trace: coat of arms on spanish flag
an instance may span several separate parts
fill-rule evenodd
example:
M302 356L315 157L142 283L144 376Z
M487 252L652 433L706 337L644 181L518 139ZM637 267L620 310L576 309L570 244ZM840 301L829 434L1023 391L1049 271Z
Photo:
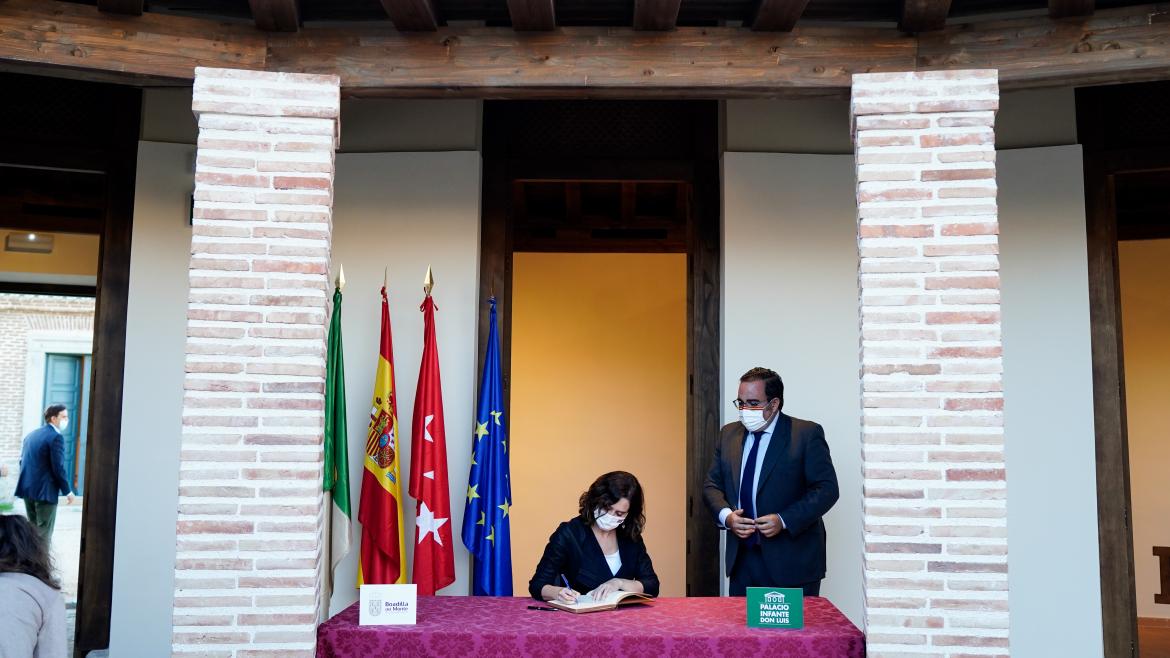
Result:
M386 288L381 288L381 338L366 445L359 512L362 530L358 585L406 583L405 557L401 501L400 448L391 332Z

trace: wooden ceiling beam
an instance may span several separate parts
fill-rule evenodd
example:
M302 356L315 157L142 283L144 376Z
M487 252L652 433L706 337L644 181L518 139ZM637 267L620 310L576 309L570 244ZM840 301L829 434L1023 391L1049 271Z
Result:
M106 13L138 16L142 14L144 9L144 0L98 0L97 3L98 10Z
M506 0L513 29L520 31L552 31L556 26L554 4L553 0Z
M899 22L899 29L911 33L916 33L942 29L945 25L951 4L951 0L902 0Z
M300 26L298 0L249 0L252 16L257 28L265 31L288 32L296 32Z
M752 30L788 32L793 29L808 4L809 0L760 0L751 24Z
M397 29L401 31L434 31L438 29L439 22L437 9L433 0L380 0L386 13Z
M5 0L0 3L0 70L4 70L125 84L191 86L196 66L265 69L267 37L252 26L147 12L139 17L124 17L100 13L96 7L54 0Z
M1095 0L1048 0L1049 15L1053 18L1061 18L1077 16L1084 16L1092 14L1095 8Z
M1086 85L1170 79L1170 35L1165 4L1096 11L1093 16L1052 21L1044 16L952 25L911 37L893 28L807 26L789 34L752 31L740 28L679 28L671 32L649 33L626 28L568 27L537 35L506 28L440 28L435 33L404 34L390 27L308 28L294 34L260 32L251 26L149 13L133 18L102 14L93 6L53 0L5 0L0 3L0 70L141 85L190 85L197 66L338 74L344 96L507 98L706 98L848 96L852 74L864 72L996 68L1003 89Z
M633 26L635 30L652 31L667 31L675 29L680 8L681 0L635 0Z

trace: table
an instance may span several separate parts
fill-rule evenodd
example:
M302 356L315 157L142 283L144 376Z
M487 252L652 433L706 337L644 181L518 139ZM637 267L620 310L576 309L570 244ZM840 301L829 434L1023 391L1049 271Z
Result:
M535 601L525 598L443 596L418 598L418 623L414 626L358 626L358 604L356 603L318 627L317 658L344 658L438 656L442 657L477 656L501 658L595 656L604 658L668 656L720 658L724 656L778 656L808 658L861 658L865 656L865 636L827 598L806 597L803 630L747 629L744 598L662 598L649 605L624 607L615 611L581 614L527 610Z

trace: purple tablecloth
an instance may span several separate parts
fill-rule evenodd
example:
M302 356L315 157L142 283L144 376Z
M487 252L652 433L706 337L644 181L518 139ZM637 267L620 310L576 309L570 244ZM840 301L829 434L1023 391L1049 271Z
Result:
M322 658L414 657L418 656L519 658L523 656L557 658L598 656L603 658L665 656L721 658L725 656L777 656L810 658L865 657L865 636L828 600L817 597L805 598L805 627L801 630L753 629L746 628L744 598L689 598L659 599L649 606L630 606L616 611L585 614L528 610L532 599L442 596L419 598L418 623L414 626L358 626L358 603L318 627L317 657Z

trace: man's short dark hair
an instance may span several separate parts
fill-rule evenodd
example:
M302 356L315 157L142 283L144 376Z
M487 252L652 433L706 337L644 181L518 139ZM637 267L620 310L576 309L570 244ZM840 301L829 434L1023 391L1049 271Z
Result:
M67 408L66 405L56 404L48 407L44 413L44 419L47 424L49 422Z
M773 370L761 367L754 367L741 376L740 382L759 381L763 381L765 388L765 394L769 401L774 398L780 399L780 407L782 410L784 403L784 386L781 377Z

